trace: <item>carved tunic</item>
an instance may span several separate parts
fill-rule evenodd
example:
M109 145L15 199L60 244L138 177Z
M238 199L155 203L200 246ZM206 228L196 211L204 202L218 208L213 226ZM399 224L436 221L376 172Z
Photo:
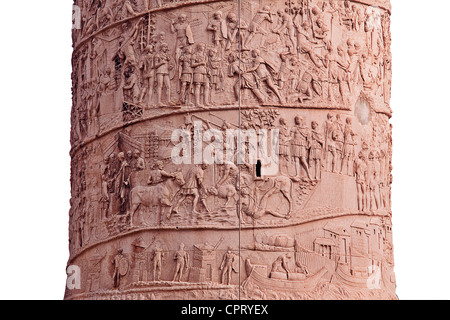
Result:
M306 157L307 155L308 139L309 139L308 132L308 128L303 126L296 126L291 130L292 138L292 155L295 157Z

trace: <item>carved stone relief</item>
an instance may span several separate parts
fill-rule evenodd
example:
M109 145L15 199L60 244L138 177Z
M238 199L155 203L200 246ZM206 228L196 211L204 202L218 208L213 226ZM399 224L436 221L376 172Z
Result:
M390 98L391 68L390 39L390 4L383 0L337 1L320 0L276 1L191 0L187 1L143 0L120 0L92 1L74 0L81 9L81 29L74 31L73 75L71 207L69 233L70 265L81 266L81 289L66 290L65 299L238 299L346 299L396 299L391 225L392 137ZM262 149L277 160L275 168L260 155Z

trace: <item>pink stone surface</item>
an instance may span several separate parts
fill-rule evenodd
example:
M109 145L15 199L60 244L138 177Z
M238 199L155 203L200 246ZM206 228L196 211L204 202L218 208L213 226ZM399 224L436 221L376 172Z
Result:
M73 97L71 142L72 146L72 193L69 230L70 256L68 265L79 267L79 285L66 290L65 299L253 299L396 299L391 221L392 137L390 98L391 81L390 24L390 2L381 0L339 1L318 0L234 1L195 0L187 1L145 0L90 1L74 0L81 13L81 27L73 31ZM268 151L279 159L275 169L264 162L259 168L250 140L240 140L241 134L227 141L228 133L238 129L243 133L255 132L260 140L254 147L264 146L264 132L268 137ZM247 146L240 163L237 151L227 158L214 148L213 156L225 161L206 164L205 156L215 143L226 148L230 144ZM173 133L180 132L193 142L201 131L203 139L178 151L179 142ZM174 159L181 156L190 163L177 164Z

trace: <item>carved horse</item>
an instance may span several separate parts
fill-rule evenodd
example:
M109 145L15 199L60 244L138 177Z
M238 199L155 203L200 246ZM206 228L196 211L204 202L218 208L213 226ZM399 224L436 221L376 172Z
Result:
M169 207L172 211L173 201L175 196L180 189L185 183L185 181L182 172L176 172L173 177L163 182L153 186L138 186L132 189L130 194L131 204L131 209L129 213L130 217L130 225L133 226L133 216L142 204L145 207L159 206L159 221L161 224L161 220L163 207ZM142 213L139 212L140 221L142 221Z
M262 181L270 183L267 191L258 186L258 181L252 176L244 173L241 177L240 189L241 197L241 208L242 212L256 219L260 219L263 215L268 214L281 218L290 219L293 208L293 181L288 177L283 176L277 177L269 177ZM268 202L271 196L279 192L280 192L289 203L289 209L288 213L284 215L274 210L267 209ZM260 199L257 195L264 191L264 193Z

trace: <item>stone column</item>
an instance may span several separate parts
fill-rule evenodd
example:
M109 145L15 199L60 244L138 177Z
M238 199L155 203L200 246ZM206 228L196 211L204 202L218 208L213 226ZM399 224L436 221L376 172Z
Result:
M75 0L75 19L79 28L73 31L72 175L71 180L72 192L69 233L70 256L65 299L396 299L395 289L390 198L392 146L390 118L391 59L390 44L390 4L388 0L335 1L329 0L198 0L170 1L162 0L102 1L90 2Z

